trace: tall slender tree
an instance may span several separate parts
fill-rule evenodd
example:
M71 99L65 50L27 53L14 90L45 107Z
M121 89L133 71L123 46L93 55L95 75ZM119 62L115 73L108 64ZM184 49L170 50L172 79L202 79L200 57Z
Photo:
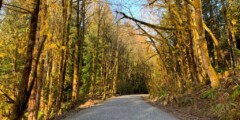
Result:
M38 20L40 8L41 1L39 0L35 0L36 4L33 12L31 16L31 20L30 27L29 37L27 49L26 56L25 66L23 70L22 78L20 82L18 91L18 95L15 102L12 113L11 118L13 120L19 120L23 117L24 113L27 108L27 104L32 90L33 86L32 84L28 85L29 79L31 72L32 63L33 57L33 52L35 44L36 38L37 28L38 24ZM34 81L30 81L33 83L34 83Z

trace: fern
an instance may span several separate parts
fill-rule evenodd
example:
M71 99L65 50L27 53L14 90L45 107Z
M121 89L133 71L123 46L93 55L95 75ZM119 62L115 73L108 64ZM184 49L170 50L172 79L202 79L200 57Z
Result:
M202 97L202 98L207 99L212 99L216 97L216 91L214 90L207 90L203 92Z

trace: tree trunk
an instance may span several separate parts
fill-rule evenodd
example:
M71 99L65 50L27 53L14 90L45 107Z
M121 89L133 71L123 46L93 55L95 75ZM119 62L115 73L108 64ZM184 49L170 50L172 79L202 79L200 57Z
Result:
M35 115L34 115L36 111L35 112L36 108L36 102L37 88L37 81L35 80L34 86L32 91L31 94L28 105L28 120L36 120Z
M45 92L45 96L47 97L46 100L47 100L45 109L44 110L44 119L47 119L49 115L51 106L51 99L52 101L51 97L53 92L51 91L53 91L52 88L52 76L51 78L52 70L53 63L52 59L54 59L51 57L54 57L50 54L52 54L50 50L49 50L47 54L47 68L48 66L47 71L46 80L47 80L46 84L47 88L47 92Z
M86 8L87 8L86 4L86 0L82 0L82 4L81 17L81 22L82 20L81 24L82 24L81 32L80 36L81 35L80 43L79 47L80 45L80 49L79 56L80 57L79 60L80 58L79 63L79 87L81 87L80 85L82 84L80 84L82 81L82 75L83 61L84 63L83 56L83 49L84 51L83 47L85 39L85 30L86 20L85 22L86 16Z
M100 93L102 93L102 96L104 96L104 92L105 82L105 75L106 71L105 66L105 48L102 48L102 52L101 65L101 73L100 77L101 83ZM104 99L103 97L101 98Z
M198 48L196 47L195 43L196 45L196 38L194 36L194 31L195 30L191 29L189 31L188 29L189 43L189 48L188 46L189 50L188 49L189 53L189 56L188 54L189 58L188 57L189 61L189 66L191 70L191 76L195 83L201 82L203 81L203 77L201 76L199 71L198 70L199 66L197 66L197 62L195 61L198 59L195 59L197 55L194 54L197 53L193 50ZM187 14L188 20L187 20L189 25L192 26L193 26L193 19L195 18L192 18L193 12L192 14L191 9L192 9L194 8L189 8L189 7L186 3L187 10L188 8Z
M15 104L14 104L12 112L10 119L13 120L19 120L22 118L27 107L28 99L29 101L30 93L28 96L28 86L29 78L31 71L34 47L36 39L36 38L38 19L40 8L40 0L35 0L36 4L34 11L31 17L30 28L29 39L27 47L26 59L25 64L23 71L21 80L19 86L18 93ZM31 88L30 91L31 93Z
M209 78L211 82L211 87L213 88L217 88L219 85L219 79L216 73L216 72L212 66L210 60L208 52L207 43L205 36L203 25L202 10L202 4L201 0L196 0L194 5L195 5L196 9L195 7L195 16L196 28L196 32L198 32L198 41L200 48L202 58L203 62L204 69L205 69Z
M59 69L58 87L58 93L56 103L55 115L56 114L60 115L62 111L61 110L61 105L63 96L63 92L65 80L66 71L68 55L68 45L69 39L70 25L71 11L72 0L62 0L63 12L62 16L63 16L63 26L62 35L63 33L62 40L62 47L63 47L61 51L61 57Z
M98 63L99 48L100 34L100 29L102 20L101 11L101 5L99 0L98 2L98 7L99 5L98 12L98 16L97 31L97 35L96 42L94 46L95 46L93 52L93 64L92 68L93 68L92 78L90 92L90 96L93 97L94 97L96 86L95 88L97 79Z
M31 98L29 102L30 102L29 109L30 112L28 118L29 120L33 120L35 116L37 103L36 104L37 96L37 92L36 94L38 87L38 81L36 81L37 79L37 73L38 65L42 49L43 49L43 46L47 38L47 36L44 36L43 40L38 43L40 45L37 48L36 53L34 55L34 62L32 66L32 71L30 75L29 82L29 90L31 90L30 92L32 91L31 95L32 94L34 94L30 96ZM34 91L33 91L30 89L34 89Z
M229 21L228 14L229 14L227 9L226 4L227 1L225 0L221 0L221 1L223 12L224 19L225 25L226 36L230 47L229 48L231 59L231 61L233 69L235 69L237 60L236 57L235 52L234 54L234 49L236 45L235 44L236 39L235 36L234 31L234 27L235 26L231 25L230 19Z
M78 0L77 3L77 17L76 26L77 30L76 39L74 47L74 66L73 64L74 68L73 71L74 71L73 75L72 90L72 105L73 107L78 99L79 91L79 87L80 79L81 75L79 74L80 72L80 53L79 55L80 51L80 45L82 44L81 42L81 38L82 40L80 33L80 26L82 19L80 22L80 0Z
M3 3L3 0L0 0L0 11Z
M42 59L39 70L39 74L37 78L38 79L37 82L37 88L36 101L35 105L36 104L34 115L35 119L36 120L38 119L38 113L40 104L41 92L43 87L43 83L44 71L44 60Z
M113 94L111 95L115 96L117 91L117 82L118 76L119 62L119 53L118 49L119 49L118 41L119 27L118 22L117 24L117 36L115 46L115 67L114 74L115 72L113 79Z
M34 78L36 79L34 85L30 98L28 109L28 120L37 120L39 107L40 103L41 92L42 88L42 82L44 70L44 60L42 60L39 70L37 77L38 78Z

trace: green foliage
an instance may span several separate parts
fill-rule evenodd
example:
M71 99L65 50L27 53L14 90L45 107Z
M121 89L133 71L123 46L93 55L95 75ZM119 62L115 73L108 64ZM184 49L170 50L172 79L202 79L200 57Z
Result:
M214 112L219 114L220 113L221 114L224 110L226 106L225 105L225 104L220 103L218 104L213 107L213 111L216 111Z
M181 97L180 99L179 97L178 105L183 107L184 106L191 105L195 102L194 101L191 97Z
M62 112L66 112L70 107L71 109L71 101L69 101L62 103L62 107L61 105Z
M217 73L222 73L226 71L227 69L226 65L225 67L216 67L215 69Z
M166 99L169 95L168 91L162 89L162 90L159 91L159 98L162 99Z
M239 85L235 85L237 86L233 87L233 94L231 96L232 101L233 100L237 100L237 98L240 98L240 86Z
M236 48L234 48L233 51L238 57L240 54L240 50L239 50Z
M36 118L40 119L43 119L44 113L43 111L39 111L38 113L38 117Z
M239 107L240 107L237 102L232 102L230 101L226 103L219 103L212 107L212 111L215 116L216 116L221 120L234 120L239 118L240 116L239 111Z
M208 90L207 90L203 92L201 97L205 99L214 99L216 96L216 91L212 89Z

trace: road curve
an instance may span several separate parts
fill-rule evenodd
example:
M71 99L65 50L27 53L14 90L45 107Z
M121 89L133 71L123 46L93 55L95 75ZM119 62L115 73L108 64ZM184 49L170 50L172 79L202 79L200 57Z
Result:
M127 96L122 96L114 98L111 99L101 104L88 109L83 110L79 112L65 118L63 119L66 120L178 120L178 119L163 111L157 108L150 105L141 99L142 98L140 97L144 95L126 95Z

